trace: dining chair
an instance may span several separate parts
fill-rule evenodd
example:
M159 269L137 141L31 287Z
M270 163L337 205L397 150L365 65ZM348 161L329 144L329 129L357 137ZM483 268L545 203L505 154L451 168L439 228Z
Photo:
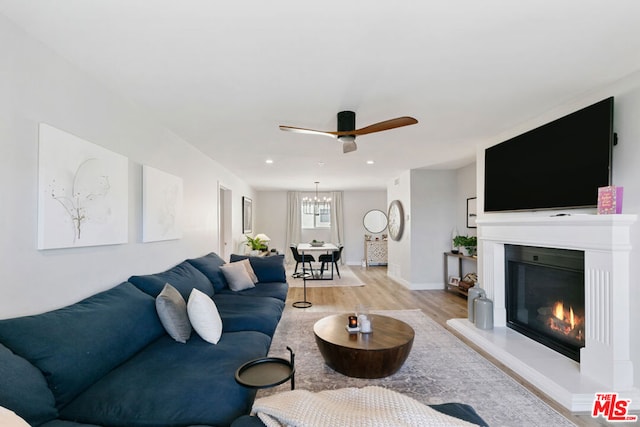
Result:
M320 274L322 275L325 267L325 263L329 263L329 265L332 261L334 265L339 278L341 278L338 266L338 261L340 260L342 251L344 246L340 244L338 245L339 249L337 251L333 251L333 254L325 254L319 255L318 260L321 264L321 269Z
M294 271L293 277L301 277L297 270L299 263L303 263L303 271L304 269L304 263L308 263L312 276L313 274L313 270L311 262L315 262L315 259L313 255L307 254L302 255L298 251L296 245L290 245L291 250L294 258L296 262L296 265Z

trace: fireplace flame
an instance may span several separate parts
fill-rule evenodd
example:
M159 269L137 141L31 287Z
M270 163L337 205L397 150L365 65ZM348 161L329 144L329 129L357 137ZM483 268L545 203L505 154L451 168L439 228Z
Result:
M580 325L582 321L580 317L574 314L573 306L569 306L569 310L565 312L565 307L562 301L558 301L553 304L550 313L552 317L548 317L548 324L551 329L555 331L560 332L566 335L575 334L578 339L582 339L582 333Z
M571 327L571 329L574 329L576 325L575 318L574 314L573 309L574 308L570 307L570 315L569 320Z
M564 320L564 310L563 303L561 302L556 302L553 307L553 316L560 320Z

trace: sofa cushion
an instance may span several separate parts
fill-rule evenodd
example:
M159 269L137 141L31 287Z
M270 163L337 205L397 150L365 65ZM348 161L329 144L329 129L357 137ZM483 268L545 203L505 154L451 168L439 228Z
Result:
M265 427L265 424L261 421L259 417L254 415L244 415L234 420L230 427Z
M236 262L248 258L254 271L258 278L259 282L286 282L286 274L284 264L284 255L276 255L261 257L250 257L242 255L232 254L230 257L230 262Z
M445 403L441 404L428 405L432 408L442 413L471 423L481 427L488 427L488 425L477 413L474 408L467 404L455 403Z
M271 297L285 302L288 292L289 285L285 282L274 282L264 283L260 282L255 284L255 287L237 292L227 289L222 290L217 294L232 294L251 297Z
M55 399L41 371L26 360L16 355L0 343L0 406L10 409L32 425L39 425L47 421L57 418L58 412L55 406Z
M187 309L190 321L194 329L203 340L213 344L217 344L222 334L223 326L217 307L213 300L208 296L196 289L193 289L189 298L187 305Z
M224 275L220 269L221 266L225 264L225 261L216 254L212 252L202 257L186 260L204 274L212 283L216 292L228 288L228 284Z
M0 341L15 353L26 359L42 371L56 399L56 406L60 409L87 387L162 335L164 331L156 312L154 299L141 292L128 282L106 291L102 292L70 306L46 313L0 321Z
M230 425L237 417L249 413L256 391L239 385L235 380L234 374L238 367L250 360L266 356L270 343L270 338L258 332L246 332L224 333L217 345L211 345L195 335L185 344L180 344L165 335L93 385L61 411L61 417L87 423L136 427L156 427L200 424L214 426Z
M255 287L255 283L249 274L247 268L248 260L244 260L239 262L227 264L220 267L227 280L229 287L232 291L241 291Z
M169 283L179 291L183 298L187 301L192 289L195 288L210 296L214 295L214 289L212 284L207 277L187 261L185 261L170 269L163 272L149 275L135 276L130 277L129 281L146 293L155 298L161 292L164 287L165 283Z
M186 302L179 292L171 285L167 283L156 299L156 309L161 322L166 331L172 338L178 342L185 343L191 337L192 327L188 315Z
M46 423L40 426L41 427L104 427L94 424L88 424L71 421L56 419L58 420L53 420Z
M275 331L284 307L284 302L275 298L267 297L255 297L249 298L232 293L226 294L215 294L212 300L214 300L223 323L223 328L224 332L246 331L248 330L261 332L271 337Z

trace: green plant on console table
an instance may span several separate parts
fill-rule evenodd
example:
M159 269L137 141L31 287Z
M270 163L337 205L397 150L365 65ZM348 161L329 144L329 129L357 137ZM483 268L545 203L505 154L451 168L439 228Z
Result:
M477 245L477 236L464 236L458 235L453 238L453 243L455 247L464 247L469 255L474 255Z
M253 250L265 250L268 248L264 241L263 241L256 237L257 238L251 238L253 237L247 235L245 236L247 240L246 245L248 246Z

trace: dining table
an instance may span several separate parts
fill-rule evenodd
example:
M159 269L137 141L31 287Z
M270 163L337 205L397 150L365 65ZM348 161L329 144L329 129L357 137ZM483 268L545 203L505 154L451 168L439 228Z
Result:
M338 251L339 248L333 243L324 243L321 245L313 245L310 243L298 243L297 248L298 252L304 257L304 253L317 252L324 252L328 254L330 253L332 258L330 274L326 276L326 278L324 274L307 274L303 262L303 274L306 278L306 280L333 280L334 276L334 251Z

